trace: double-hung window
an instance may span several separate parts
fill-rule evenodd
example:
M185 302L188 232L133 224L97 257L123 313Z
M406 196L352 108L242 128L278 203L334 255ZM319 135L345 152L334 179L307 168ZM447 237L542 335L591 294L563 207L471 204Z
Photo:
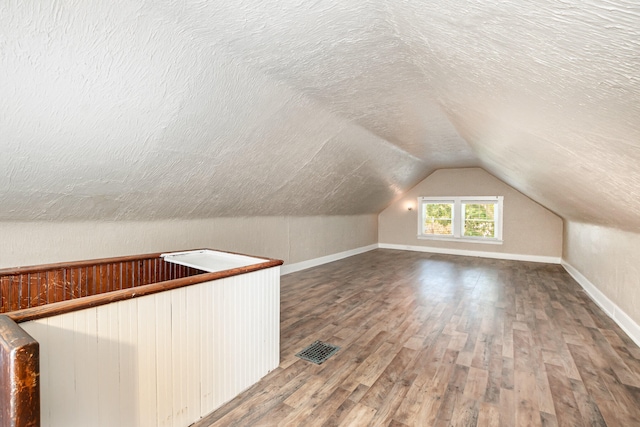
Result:
M425 239L448 240L460 240L490 243L502 243L502 220L503 196L473 196L469 197L418 197L419 214L418 223L418 238Z

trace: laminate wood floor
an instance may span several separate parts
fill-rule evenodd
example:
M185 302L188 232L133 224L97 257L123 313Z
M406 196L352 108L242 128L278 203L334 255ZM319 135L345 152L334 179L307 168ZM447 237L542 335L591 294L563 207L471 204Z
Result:
M378 249L346 259L281 277L281 364L257 384L198 423L196 427L213 426L631 426L640 426L640 349L589 298L561 266ZM298 358L294 355L317 339L342 347L337 353L320 366Z

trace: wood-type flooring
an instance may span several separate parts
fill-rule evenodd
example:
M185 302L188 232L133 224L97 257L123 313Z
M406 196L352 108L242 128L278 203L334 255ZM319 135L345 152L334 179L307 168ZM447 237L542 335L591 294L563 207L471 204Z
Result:
M559 265L518 262L378 249L370 252L281 277L281 362L279 367L241 395L198 422L196 426L536 426L640 426L640 350ZM317 339L342 347L338 352L320 366L300 359L294 355Z

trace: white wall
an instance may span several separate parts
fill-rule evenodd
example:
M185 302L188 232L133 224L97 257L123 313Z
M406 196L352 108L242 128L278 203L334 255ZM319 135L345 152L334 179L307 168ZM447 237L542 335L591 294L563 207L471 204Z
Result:
M597 301L636 341L640 343L640 275L640 234L596 225L567 221L565 227L563 261L568 269ZM595 293L591 287L596 287Z
M562 252L563 224L561 218L480 168L464 168L460 169L441 169L436 171L379 214L379 244L394 247L408 246L420 250L471 255L479 253L483 256L559 263ZM427 240L417 238L417 199L421 196L504 196L503 245ZM414 208L410 211L406 208L410 205Z
M0 268L118 256L144 253L170 251L205 247L281 259L287 264L296 263L355 249L377 243L377 215L355 215L347 216L215 218L213 219L136 222L86 222L52 223L40 222L0 223Z

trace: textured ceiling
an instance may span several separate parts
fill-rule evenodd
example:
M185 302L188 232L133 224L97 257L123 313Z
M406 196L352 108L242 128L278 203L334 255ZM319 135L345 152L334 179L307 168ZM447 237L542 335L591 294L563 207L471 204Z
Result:
M0 220L90 220L188 218L219 216L338 214L376 212L439 167L480 166L566 218L640 230L640 6L633 1L408 1L313 2L285 1L157 1L142 5L124 1L3 2L0 6L0 206Z

